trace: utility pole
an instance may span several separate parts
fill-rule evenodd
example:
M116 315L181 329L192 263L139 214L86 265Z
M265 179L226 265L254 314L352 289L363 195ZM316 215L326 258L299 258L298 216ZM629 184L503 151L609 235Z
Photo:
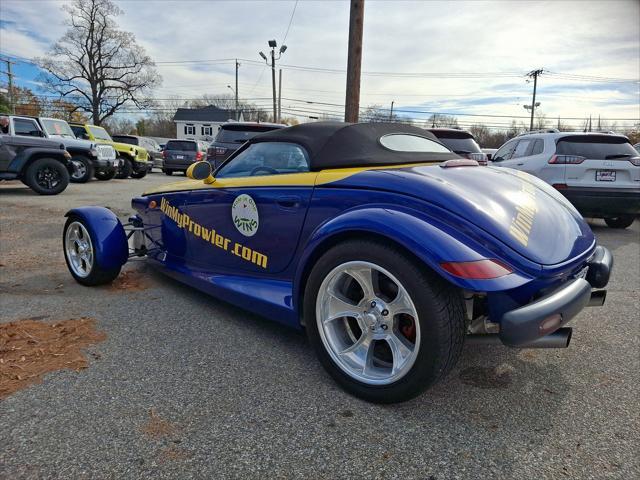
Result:
M268 44L271 49L271 59L272 81L273 107L273 121L276 122L277 120L277 108L276 93L275 70L275 61L279 59L286 50L288 46L282 45L279 50L277 57L275 51L277 44L276 40L269 40ZM269 65L269 62L265 54L261 51L259 52L260 56L264 59L267 65Z
M393 113L394 101L392 101L391 104L389 119L389 121L392 121L393 119Z
M235 113L236 121L239 121L239 106L238 87L238 70L240 65L237 59L235 61Z
M276 123L280 123L281 119L281 103L282 97L281 99L282 89L282 69L279 69L279 77L278 98L278 103L277 116Z
M531 71L527 75L529 78L533 77L534 81L533 96L531 106L531 110L530 131L534 130L533 129L534 115L536 103L536 98L537 80L538 76L543 73L543 69L539 69Z
M7 71L6 73L8 80L8 94L11 113L15 115L15 108L13 86L13 76L11 68L11 65L15 65L15 63L7 58L2 58L0 61L5 62L7 67Z
M351 0L350 9L347 74L346 87L345 110L345 122L357 122L359 115L360 83L361 71L362 44L364 15L364 0Z

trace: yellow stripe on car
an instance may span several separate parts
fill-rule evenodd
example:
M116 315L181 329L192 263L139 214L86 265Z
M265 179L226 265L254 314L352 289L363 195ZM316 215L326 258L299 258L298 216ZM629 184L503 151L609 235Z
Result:
M214 188L263 187L309 186L329 184L368 170L397 169L439 164L441 162L425 162L423 163L361 167L323 170L318 172L310 172L255 176L249 177L216 178L214 182L209 184L199 180L185 180L166 184L147 191L142 195L148 195L173 192Z

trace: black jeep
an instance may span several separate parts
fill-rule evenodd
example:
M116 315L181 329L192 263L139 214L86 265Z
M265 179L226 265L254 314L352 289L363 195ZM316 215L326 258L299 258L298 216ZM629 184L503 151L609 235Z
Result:
M40 129L26 132L22 135L11 135L3 133L4 129L0 128L0 180L20 180L36 192L43 195L55 195L65 190L69 183L70 177L74 170L71 160L71 155L67 152L62 144L58 142L42 138Z

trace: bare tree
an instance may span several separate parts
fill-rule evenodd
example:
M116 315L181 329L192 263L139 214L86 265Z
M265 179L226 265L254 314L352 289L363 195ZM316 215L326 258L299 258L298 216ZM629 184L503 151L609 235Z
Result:
M155 65L142 47L137 44L133 34L118 29L114 18L122 14L122 10L110 0L73 0L71 3L62 7L70 16L66 23L70 28L52 47L46 57L35 59L39 66L45 70L44 81L48 89L77 104L81 110L91 113L94 124L99 125L127 104L132 104L140 108L146 108L151 102L147 96L152 88L161 83L161 78L155 69Z
M456 128L459 126L456 118L452 116L440 114L433 114L427 119L426 126L433 128L439 127L450 128Z
M375 123L384 122L397 121L397 115L388 113L387 114L388 110L383 109L381 105L369 105L364 111L361 116L361 122Z

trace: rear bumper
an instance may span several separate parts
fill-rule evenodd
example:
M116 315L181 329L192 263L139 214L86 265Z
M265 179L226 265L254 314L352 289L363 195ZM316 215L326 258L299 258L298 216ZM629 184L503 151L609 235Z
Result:
M187 168L195 161L182 161L168 160L164 160L163 168L165 169L176 170L185 170L186 172Z
M500 322L500 339L505 345L517 347L524 346L553 333L567 323L581 311L589 303L592 296L592 288L603 288L608 282L613 265L613 259L609 250L599 245L588 263L588 268L585 278L576 278L564 284L558 289L529 304L507 312L503 316ZM604 301L604 297L600 295L601 300L600 305Z
M604 217L616 216L624 214L640 214L640 188L626 188L622 189L608 188L583 188L567 187L569 188L559 190L578 210L583 216Z

